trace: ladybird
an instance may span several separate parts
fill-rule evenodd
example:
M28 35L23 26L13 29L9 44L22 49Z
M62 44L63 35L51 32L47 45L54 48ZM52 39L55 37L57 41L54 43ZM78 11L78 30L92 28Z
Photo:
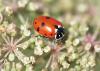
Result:
M64 35L64 29L62 23L51 17L45 16L39 16L35 18L33 24L34 29L41 35L48 38L53 39L57 39L57 40L62 38Z

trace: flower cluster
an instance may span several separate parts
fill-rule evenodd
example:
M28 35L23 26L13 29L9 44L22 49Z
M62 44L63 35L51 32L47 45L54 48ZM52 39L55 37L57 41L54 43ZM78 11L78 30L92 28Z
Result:
M100 52L100 43L99 38L100 32L99 34L100 29L98 13L99 13L95 6L94 6L92 1L76 0L77 1L71 0L23 0L0 0L0 71L96 71L96 66L99 66L96 64L98 57L96 57L96 54ZM33 20L36 16L40 16L38 15L43 15L52 16L63 23L65 31L65 35L63 40L56 42L54 41L56 40L51 40L42 36L41 36L36 32L35 31L33 27Z

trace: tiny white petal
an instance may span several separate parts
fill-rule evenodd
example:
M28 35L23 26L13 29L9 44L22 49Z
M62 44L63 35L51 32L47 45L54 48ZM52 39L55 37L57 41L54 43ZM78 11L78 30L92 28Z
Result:
M100 52L100 46L99 45L96 45L94 46L95 52Z
M43 51L41 47L40 46L36 46L38 47L35 47L34 52L34 54L38 55L42 55L43 53Z
M14 53L10 53L8 59L10 60L8 61L12 61L16 58L15 57Z
M51 49L51 47L49 46L45 46L47 47L43 47L45 48L43 49L45 53L49 52Z

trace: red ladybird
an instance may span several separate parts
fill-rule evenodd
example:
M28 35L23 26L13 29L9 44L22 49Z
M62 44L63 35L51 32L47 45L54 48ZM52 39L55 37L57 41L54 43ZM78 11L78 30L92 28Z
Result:
M64 29L62 23L53 18L46 16L38 16L38 17L34 19L33 25L35 30L41 35L51 39L61 39L64 35Z

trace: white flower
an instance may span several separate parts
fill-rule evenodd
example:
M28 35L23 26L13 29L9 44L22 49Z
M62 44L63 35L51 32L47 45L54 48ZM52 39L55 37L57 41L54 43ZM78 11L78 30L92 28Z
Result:
M69 61L71 61L75 60L78 56L78 54L74 53L72 53L69 57Z
M77 16L71 20L70 23L72 26L78 24L80 20L81 17L79 16Z
M86 51L90 50L91 46L91 43L87 43L85 47L85 50L88 50Z
M9 17L13 12L12 8L10 6L6 6L8 7L5 7L5 12L6 12Z
M15 62L13 62L12 65L11 69L10 67L11 70L9 71L16 71L15 64Z
M96 45L94 46L95 52L100 52L100 45Z
M7 70L11 69L10 65L11 65L9 61L8 63L7 59L4 64L5 70L3 67L4 71Z
M3 69L1 69L1 71L6 71Z
M61 53L58 58L59 63L62 63L64 60L66 56L66 53Z
M8 58L10 62L11 61L14 61L15 57L14 53L10 53Z
M24 57L22 60L24 64L26 64L30 63L29 57Z
M68 49L68 53L70 53L74 52L74 47L72 46L71 45Z
M6 28L4 26L0 25L0 32L5 32L6 30Z
M38 46L34 48L34 54L37 55L42 55L43 53L43 52L42 48L38 45Z
M30 61L33 63L31 64L35 63L35 59L34 56L30 56Z
M21 49L26 49L28 47L29 43L30 42L26 41L22 43L17 46L18 47L23 48Z
M33 71L32 68L32 66L28 64L27 66L26 64L26 70L24 71Z
M58 65L56 61L52 62L51 67L53 71L57 66Z
M19 0L18 2L18 6L21 7L25 7L26 3L27 5L28 0Z
M80 40L77 38L73 41L73 45L76 46L79 44Z
M20 63L16 63L16 69L19 71L21 71L22 67L22 64Z
M30 36L31 32L27 29L27 25L21 25L20 29L21 27L21 33L25 36Z
M41 6L42 8L42 4L40 3L34 2L30 2L27 7L28 10L33 11L34 11L40 8Z
M69 64L65 61L63 61L62 64L63 68L69 68L70 64Z
M49 46L45 46L47 47L44 47L43 51L46 53L50 51L51 49L51 47Z
M17 26L13 23L10 23L12 24L7 25L7 30L6 28L7 33L16 33L16 29L15 31L16 27Z
M94 67L96 65L95 60L95 54L93 54L89 56L88 60L89 60L87 64L92 67Z
M1 23L3 19L3 16L0 12L0 23Z
M83 66L87 64L87 56L86 58L82 58L80 62L81 65Z
M77 11L82 13L86 12L88 8L86 4L82 3L80 3L77 7Z

